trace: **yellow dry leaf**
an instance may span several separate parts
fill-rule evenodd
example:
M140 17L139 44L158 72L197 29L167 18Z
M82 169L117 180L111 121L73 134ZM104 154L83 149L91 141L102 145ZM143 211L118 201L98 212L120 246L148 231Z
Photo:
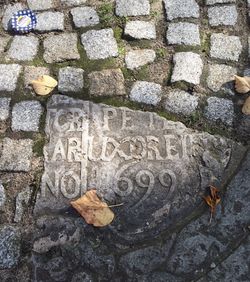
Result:
M248 97L245 102L243 106L242 111L245 115L250 115L250 97Z
M111 210L106 203L102 202L98 197L96 193L96 190L88 190L85 195L75 201L72 201L71 204L81 215L86 221L88 224L92 224L96 227L101 227L105 226L109 224L113 221L114 217L114 213Z
M234 76L235 78L235 88L238 93L244 94L250 91L250 77L241 77L236 75Z
M36 94L41 95L46 95L52 92L53 90L57 85L58 84L56 80L53 78L47 75L42 75L44 76L41 76L35 80L34 79L31 83L36 93Z

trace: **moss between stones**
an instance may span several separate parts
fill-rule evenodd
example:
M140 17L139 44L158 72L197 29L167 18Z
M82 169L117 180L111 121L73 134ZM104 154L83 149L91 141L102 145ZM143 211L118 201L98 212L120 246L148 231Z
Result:
M43 149L46 142L46 138L44 136L40 135L39 137L35 139L33 147L33 153L38 157L42 157L43 155Z

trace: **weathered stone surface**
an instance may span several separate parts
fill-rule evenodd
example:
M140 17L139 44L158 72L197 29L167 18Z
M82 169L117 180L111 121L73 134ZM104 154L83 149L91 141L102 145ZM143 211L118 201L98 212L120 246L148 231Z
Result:
M162 231L184 218L200 205L202 200L200 196L215 176L219 181L229 165L229 160L233 161L233 153L239 155L238 146L234 141L187 129L183 124L166 120L153 113L147 112L135 111L125 108L119 108L73 99L65 96L53 95L49 101L47 110L46 133L49 140L44 149L45 169L42 179L41 190L37 197L34 214L39 215L68 210L70 206L70 201L78 197L91 187L95 187L99 196L110 204L125 202L126 205L119 207L119 211L111 225L102 232L111 232L112 236L131 242L147 238L153 238ZM69 250L74 259L76 252L82 252L78 245L74 250L71 245ZM89 256L83 255L77 258L88 262ZM117 241L108 239L109 243L113 244ZM102 233L103 238L112 238L107 236ZM84 254L89 251L85 249Z
M17 222L21 222L23 215L25 206L26 207L27 207L31 197L31 189L28 185L22 192L18 193L17 197L16 198L16 206L15 211L14 222L19 223Z
M90 276L92 275L90 275L85 272L80 272L76 274L72 277L72 278L71 282L77 282L81 281L88 282L92 282L94 281L92 277Z
M31 10L36 10L34 11L43 10L47 10L53 8L54 8L54 1L52 0L27 0L28 5Z
M58 88L59 92L63 93L72 92L79 92L83 89L84 83L83 76L84 70L79 68L67 67L59 69L59 73Z
M74 6L79 6L86 3L88 1L86 0L60 0L61 4L69 7Z
M208 97L207 104L208 104L205 110L205 115L209 120L216 121L220 121L225 124L228 125L232 126L234 118L234 106L232 101L227 99L214 97L210 97L209 99Z
M191 83L196 85L200 83L200 78L202 73L203 67L203 63L201 58L199 54L194 53L190 52L181 52L175 54L173 59L174 63L174 68L173 73L171 78L171 82L184 81Z
M12 123L11 127L13 131L33 131L38 132L39 130L39 124L41 115L43 111L43 109L39 101L23 101L22 102L15 104L12 111Z
M4 269L13 267L17 265L20 257L21 251L21 237L20 230L14 227L7 225L0 227L0 269Z
M5 51L5 47L6 47L11 37L7 36L0 36L0 55Z
M140 81L136 81L138 82L135 82L131 90L129 97L132 101L134 101L151 105L156 105L160 102L162 94L162 89L160 84L157 84L153 82Z
M9 138L4 138L2 142L2 150L0 158L0 171L29 171L31 166L32 151L33 141L29 139L13 140Z
M11 99L9 98L0 98L0 121L4 121L9 118L10 103Z
M199 7L195 0L163 0L165 7L167 18L168 20L172 20L178 18L198 18L199 16Z
M17 4L11 5L11 4L7 6L3 16L2 22L4 30L11 30L11 23L10 21L14 13L18 12L19 10L23 10L25 7L26 6L20 3L15 3Z
M220 4L224 3L222 4L227 3L236 3L236 0L206 0L206 4L209 5Z
M169 23L168 29L167 32L167 38L168 44L189 45L200 45L200 39L199 26L196 24L183 22L180 22L176 23Z
M93 8L89 7L76 7L71 10L71 14L73 17L73 21L75 26L78 27L82 27L93 26L99 23L99 17L97 13Z
M22 68L20 65L16 64L0 64L0 91L6 91L10 92L15 90L16 88L17 82L22 69Z
M118 56L118 48L117 43L114 37L114 34L112 29L104 29L100 30L92 30L82 34L81 39L83 45L87 54L88 58L93 60L98 59L105 59L110 57L114 57Z
M5 190L4 186L2 184L0 180L0 209L4 207L6 199Z
M150 13L150 5L149 0L117 0L116 3L116 15L121 16L125 16L123 17L130 16L134 16L149 15Z
M93 72L89 74L90 85L90 89L89 89L91 97L92 96L119 96L124 95L126 94L124 77L122 71L119 69L110 69L106 70Z
M156 31L155 24L152 22L141 21L137 20L138 21L130 21L126 23L124 31L124 34L133 38L138 39L156 39Z
M65 30L64 29L64 14L60 12L42 12L44 13L39 13L37 16L37 24L35 28L36 31L43 32L56 30L61 31Z
M156 56L155 51L150 49L144 49L142 50L133 50L128 52L125 57L125 61L127 68L132 70L135 69L139 68L149 63L151 63L155 60Z
M55 35L51 35L47 37L44 41L44 47L45 51L44 55L44 59L47 63L60 62L64 61L65 60L75 60L80 59L80 56L77 47L77 35L73 33L63 33L65 34Z
M208 10L208 12L209 24L212 26L217 26L221 25L232 26L236 24L237 22L238 12L237 14L236 6L218 6L214 7L210 7Z
M7 57L14 60L21 61L32 61L35 57L38 51L39 41L35 36L23 36L17 35L19 36L15 36L7 53Z
M233 88L234 90L234 84L233 79L234 81L234 75L238 74L237 73L237 69L233 67L221 64L210 64L209 67L209 74L207 80L207 84L210 89L215 92L220 91L220 90L231 95L234 94Z
M165 108L166 110L174 113L186 115L190 115L195 112L198 106L199 97L195 95L192 95L184 91L178 90L173 90L168 93L166 97L165 104Z
M239 57L242 51L242 45L239 37L235 36L230 36L219 33L217 34L212 34L211 37L211 44L210 55L211 57L224 60L237 61L239 60Z
M24 84L26 88L29 87L30 83L38 78L43 75L49 75L50 73L49 68L45 67L26 66L25 66L24 69Z

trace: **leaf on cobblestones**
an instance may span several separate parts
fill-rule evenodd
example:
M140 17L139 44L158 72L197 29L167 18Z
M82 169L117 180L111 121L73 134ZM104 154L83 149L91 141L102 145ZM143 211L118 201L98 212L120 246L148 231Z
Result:
M32 81L31 83L33 87L36 94L41 95L47 95L53 91L53 90L57 85L58 84L56 80L53 78L47 75L44 75L37 78L37 79Z
M245 115L250 115L250 97L248 97L245 102L243 106L242 111Z
M107 204L101 201L98 197L96 193L96 190L88 190L85 195L75 201L72 201L71 204L81 215L86 221L88 224L92 224L96 227L101 227L105 226L109 224L113 221L114 217L114 213L112 212Z
M241 77L236 75L234 76L235 78L235 88L238 93L244 94L250 91L250 77Z
M216 209L216 207L221 201L221 199L219 195L219 190L215 187L211 185L210 184L209 190L210 188L210 192L209 195L203 197L203 198L207 204L210 208L210 224Z

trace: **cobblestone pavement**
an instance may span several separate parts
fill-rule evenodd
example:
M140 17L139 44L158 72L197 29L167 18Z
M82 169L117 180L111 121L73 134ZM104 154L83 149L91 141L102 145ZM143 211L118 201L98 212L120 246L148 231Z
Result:
M250 238L250 154L249 150L250 130L250 116L241 114L241 108L247 96L235 93L233 75L250 75L249 59L250 49L249 19L250 1L238 0L118 0L114 1L82 0L26 0L20 1L0 1L0 261L0 281L61 281L165 281L173 282L190 281L219 281L246 282L250 280ZM108 227L98 229L86 224L70 205L70 201L77 198L89 188L96 188L99 196L111 205L123 203L121 207L114 207L115 219ZM26 35L15 35L10 29L9 21L14 12L28 7L37 13L38 23L34 31ZM30 85L32 80L43 74L49 74L58 80L58 87L47 97L37 96ZM220 189L222 200L211 223L209 211L202 198L211 183Z

